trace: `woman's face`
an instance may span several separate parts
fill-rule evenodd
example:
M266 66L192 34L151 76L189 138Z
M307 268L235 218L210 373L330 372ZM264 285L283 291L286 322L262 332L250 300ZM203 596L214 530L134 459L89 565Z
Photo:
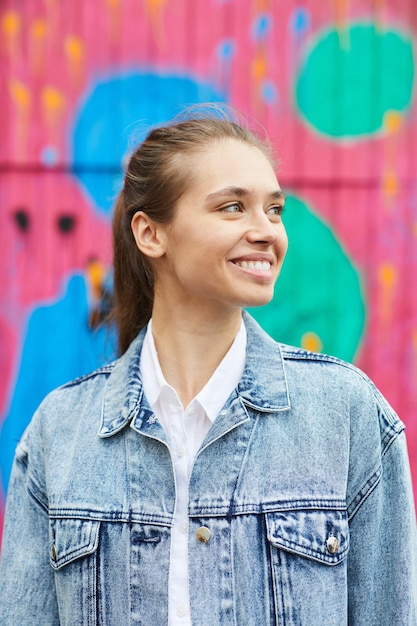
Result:
M166 229L165 249L155 265L155 296L176 305L191 307L201 311L201 305L223 309L263 305L271 300L275 282L279 274L287 248L287 238L281 215L285 199L269 161L259 149L234 139L226 139L212 144L193 158L191 163L193 179L191 187L177 202L173 219Z

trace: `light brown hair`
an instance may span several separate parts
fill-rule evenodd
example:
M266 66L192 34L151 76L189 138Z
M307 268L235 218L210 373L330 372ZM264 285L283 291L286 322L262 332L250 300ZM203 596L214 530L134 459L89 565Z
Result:
M177 201L193 184L192 158L212 143L229 139L234 139L258 148L273 162L272 151L268 141L245 126L229 119L222 109L210 107L209 111L190 110L186 119L175 120L165 126L152 129L130 158L125 177L124 186L116 202L113 220L114 280L114 298L111 317L117 328L119 353L123 354L137 334L147 323L151 317L154 297L152 269L148 260L137 247L131 228L131 221L136 211L144 211L150 218L159 223L168 223L172 220Z

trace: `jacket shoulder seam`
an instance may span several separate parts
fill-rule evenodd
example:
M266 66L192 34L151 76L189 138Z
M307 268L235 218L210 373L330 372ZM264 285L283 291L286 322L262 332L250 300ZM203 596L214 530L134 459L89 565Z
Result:
M381 462L378 468L367 480L347 507L349 522L353 517L368 497L378 485L381 479L383 471L383 460L389 449L404 429L403 427L401 430L394 432L390 438L386 442L386 444L381 451Z
M306 350L284 344L279 344L284 358L290 360L313 361L318 362L331 363L342 366L348 369L356 372L364 378L366 378L365 374L353 364L337 357L330 355Z
M361 488L350 503L347 504L348 521L350 522L366 500L380 482L382 474L382 464L380 464L377 470L369 477Z

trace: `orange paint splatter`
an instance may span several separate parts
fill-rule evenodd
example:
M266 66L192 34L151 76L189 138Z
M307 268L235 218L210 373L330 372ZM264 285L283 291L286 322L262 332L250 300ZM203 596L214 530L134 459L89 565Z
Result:
M254 0L253 3L253 11L255 14L257 13L266 11L269 7L270 5L270 1L268 0Z
M261 115L261 107L264 105L261 97L261 88L262 82L265 78L267 73L267 59L266 52L263 45L258 47L252 60L250 69L252 78L251 83L252 105L253 109L257 115Z
M321 352L323 347L322 342L320 338L316 333L310 331L305 333L304 333L301 339L301 347L306 350L314 352Z
M6 11L2 17L1 22L1 29L4 39L4 45L9 55L13 58L19 57L20 53L20 42L19 44L21 29L21 19L19 14L15 11Z
M48 25L45 19L35 19L30 26L29 38L30 54L30 62L33 73L38 74L40 73L44 65L45 55L45 44L48 33Z
M164 28L164 20L163 22L165 5L167 0L144 0L144 7L148 17L155 40L160 47L164 46L166 42L166 38Z
M41 100L43 115L50 132L52 145L58 143L58 130L59 132L61 118L65 110L66 104L66 100L64 95L59 90L52 86L45 86L41 92Z
M80 85L83 75L84 49L84 45L81 39L72 35L66 37L64 44L64 48L69 67L69 71L74 88Z
M378 272L379 292L379 311L381 322L381 330L382 338L386 339L392 320L394 306L394 302L398 281L398 277L397 270L392 263L387 262L380 265Z
M30 107L31 102L31 98L29 88L25 84L20 81L11 78L9 85L9 90L12 97L14 103L18 109L26 112Z
M259 50L252 61L251 66L251 74L254 81L259 82L266 77L267 63L266 56L263 50Z
M103 263L96 259L92 259L87 263L86 273L88 281L92 296L94 300L99 300L101 296L102 288L104 280L106 276L106 269Z
M350 35L348 25L348 18L349 0L333 0L334 18L336 30L337 30L341 47L343 50L348 50L350 46Z
M389 110L384 114L383 123L383 127L387 134L391 135L398 132L402 126L403 118L402 114L400 112L393 110Z
M29 119L32 102L31 92L27 86L21 81L12 78L9 82L8 86L10 95L16 111L17 116L16 123L16 153L18 159L24 159L26 155L29 124Z
M383 120L383 129L385 133L384 148L384 172L382 182L382 187L384 199L384 204L386 208L391 208L397 196L399 188L399 183L395 170L397 147L397 135L402 127L403 117L401 113L397 111L391 110L385 113Z
M389 170L384 173L383 178L383 191L385 199L388 201L388 205L391 206L392 204L392 200L394 200L398 192L399 185L397 176L396 176L395 172Z

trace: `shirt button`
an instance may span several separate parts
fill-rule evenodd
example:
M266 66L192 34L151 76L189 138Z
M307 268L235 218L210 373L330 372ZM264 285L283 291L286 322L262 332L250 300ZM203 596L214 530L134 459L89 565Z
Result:
M331 554L335 554L339 549L339 542L337 538L333 536L331 536L327 539L326 544L327 551Z
M176 612L177 616L180 617L184 617L186 613L186 610L184 606L181 605L177 607Z
M181 447L177 449L177 455L180 459L181 458L185 455L185 449L182 447Z
M187 522L182 522L180 526L180 530L182 534L186 534L188 530L188 526Z
M197 530L196 535L197 540L202 543L206 543L210 540L211 534L210 530L207 527L203 526Z

